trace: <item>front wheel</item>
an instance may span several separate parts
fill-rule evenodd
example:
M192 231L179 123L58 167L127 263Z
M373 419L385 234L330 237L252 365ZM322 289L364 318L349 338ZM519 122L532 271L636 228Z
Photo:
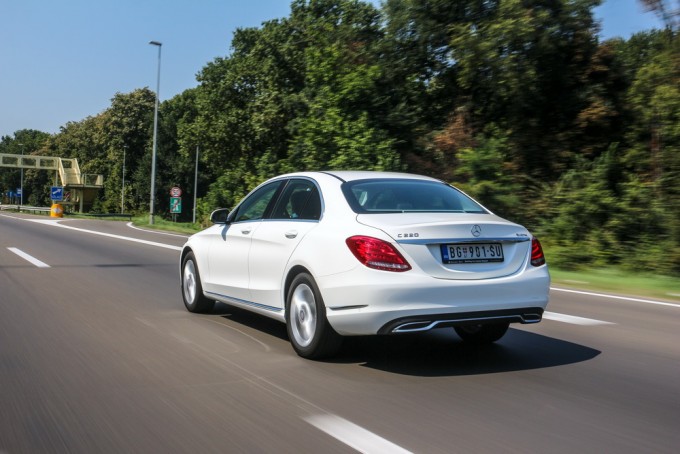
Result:
M465 342L476 345L481 345L490 344L498 340L504 336L509 327L509 323L497 323L499 324L476 325L468 325L456 327L454 328L456 332Z
M203 313L210 312L215 305L215 301L209 299L204 296L195 257L193 252L189 252L185 257L182 263L181 280L181 284L182 294L185 306L188 311L194 313Z
M333 330L326 318L325 306L317 286L311 276L306 273L301 273L294 278L289 289L286 302L286 308L287 312L286 321L288 335L293 348L299 356L310 359L318 359L331 356L338 351L342 343L342 337Z

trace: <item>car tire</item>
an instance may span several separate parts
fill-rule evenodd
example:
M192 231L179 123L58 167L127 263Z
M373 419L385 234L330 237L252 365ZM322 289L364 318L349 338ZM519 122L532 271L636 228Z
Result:
M196 313L204 313L212 311L216 302L204 296L199 272L193 252L189 252L185 257L182 263L181 280L181 287L183 299L186 308L189 312Z
M293 348L299 356L309 359L320 359L334 355L340 349L342 342L342 337L336 333L327 321L325 306L319 290L312 276L306 273L301 273L294 278L289 289L286 301L286 323L288 335Z
M500 323L496 324L476 325L469 325L454 327L457 334L467 343L477 345L481 345L490 344L502 338L509 328L509 323Z

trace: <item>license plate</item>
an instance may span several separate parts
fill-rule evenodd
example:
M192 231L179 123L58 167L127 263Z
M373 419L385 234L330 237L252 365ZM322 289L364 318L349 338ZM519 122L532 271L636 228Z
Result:
M504 262L503 248L501 243L474 243L472 244L445 244L441 246L443 263L448 264L477 263Z

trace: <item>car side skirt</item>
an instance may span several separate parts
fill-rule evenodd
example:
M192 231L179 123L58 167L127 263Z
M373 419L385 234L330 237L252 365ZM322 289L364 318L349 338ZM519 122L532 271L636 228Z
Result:
M252 311L259 314L281 321L285 321L284 312L283 308L270 306L254 302L233 297L215 292L207 291L203 291L206 297L231 305Z

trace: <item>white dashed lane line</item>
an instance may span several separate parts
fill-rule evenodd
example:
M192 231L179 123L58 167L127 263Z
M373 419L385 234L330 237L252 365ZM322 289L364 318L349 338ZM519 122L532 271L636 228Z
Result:
M578 325L585 326L608 325L613 325L614 323L610 322L587 318L557 313L545 311L543 315L543 319L551 320L561 322Z
M550 290L560 292L576 294L614 300L640 303L647 304L664 306L669 307L680 308L680 304L647 299L613 295L584 291L551 287Z
M19 249L14 247L8 247L7 249L20 257L34 265L39 268L50 268L49 265L41 261Z
M362 453L406 454L411 452L341 417L331 414L322 414L308 417L304 419L310 424L341 442Z

